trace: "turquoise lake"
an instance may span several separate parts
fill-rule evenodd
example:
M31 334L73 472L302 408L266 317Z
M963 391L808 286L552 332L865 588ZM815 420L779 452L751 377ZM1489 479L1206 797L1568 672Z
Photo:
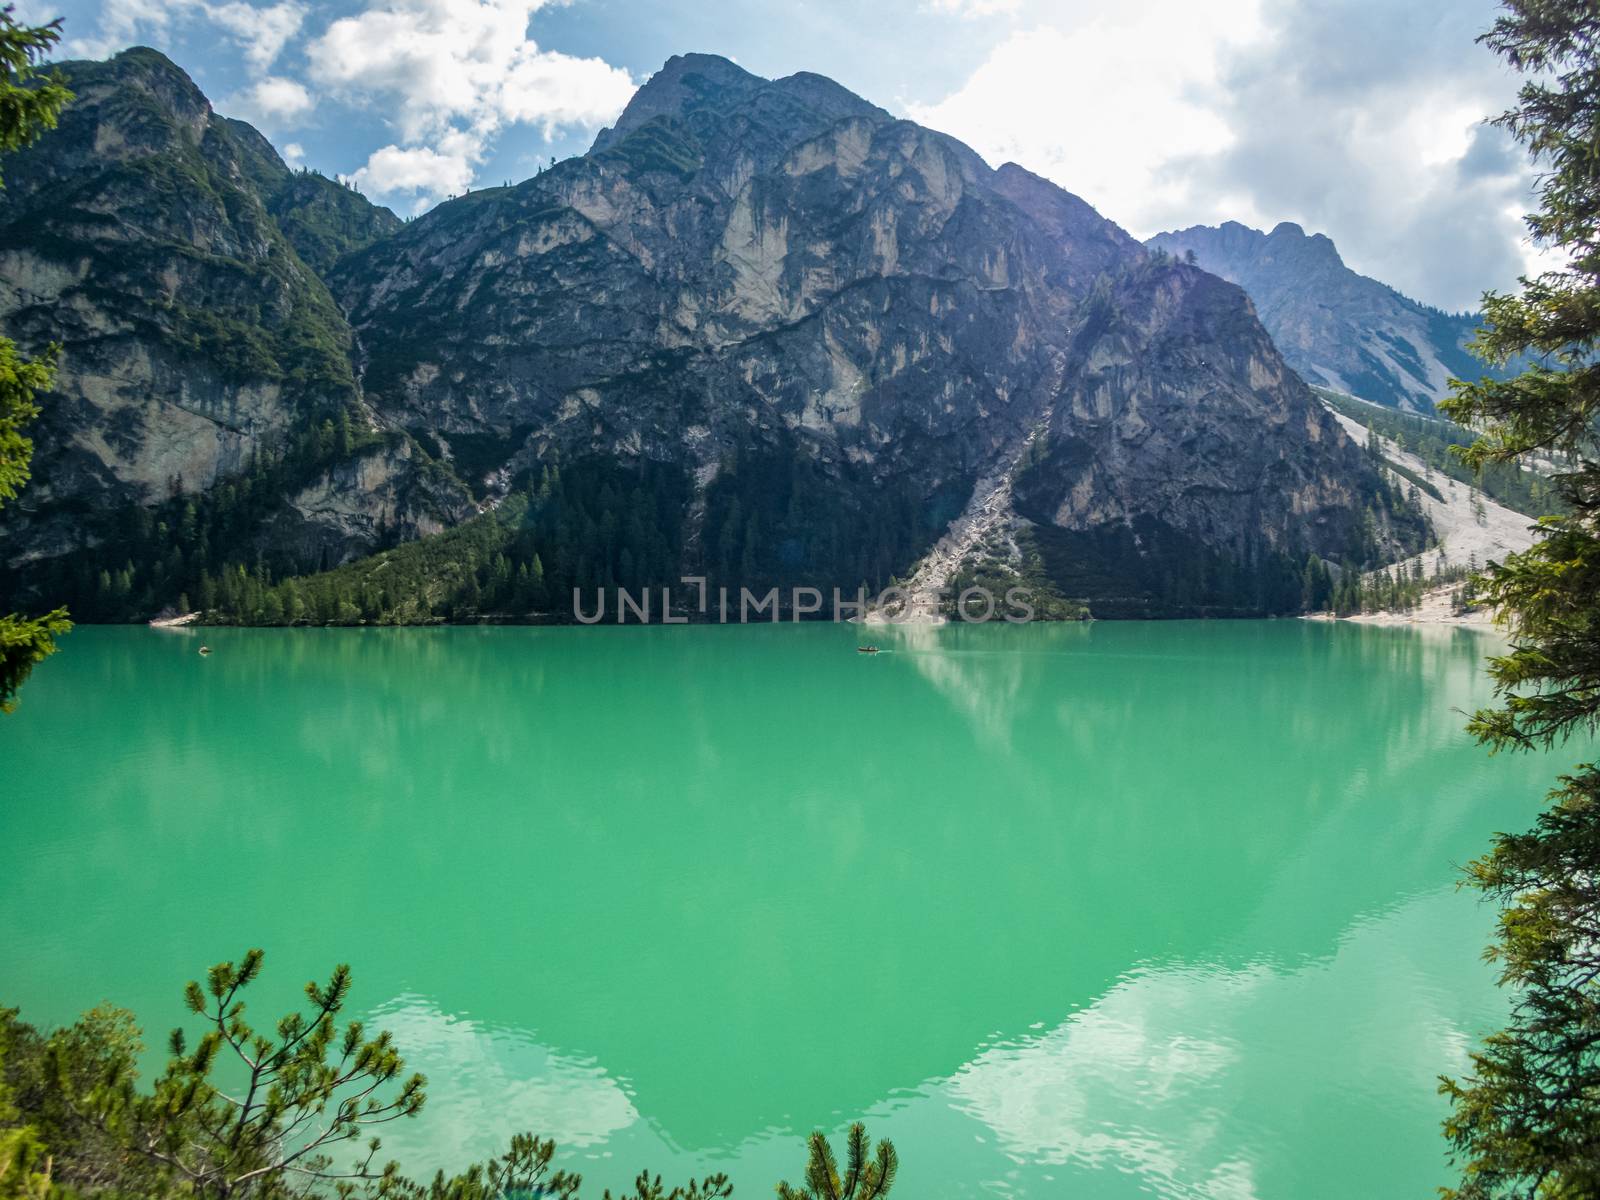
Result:
M414 1175L493 1153L523 1128L558 1139L560 1162L616 1191L645 1164L669 1177L725 1169L746 1198L802 1173L805 1133L861 1119L900 1148L906 1197L1422 1198L1448 1179L1435 1085L1506 1012L1481 955L1494 915L1455 881L1496 831L1527 828L1555 774L1583 754L1490 757L1462 732L1465 711L1491 697L1481 660L1500 643L1480 632L1280 621L873 629L883 655L858 656L851 626L374 630L76 629L0 726L0 1001L50 1025L108 998L136 1011L154 1048L183 1017L182 983L253 945L268 953L250 1009L261 1020L293 1005L305 980L349 961L357 1013L386 1028L432 1086L423 1116L386 1132L384 1145Z

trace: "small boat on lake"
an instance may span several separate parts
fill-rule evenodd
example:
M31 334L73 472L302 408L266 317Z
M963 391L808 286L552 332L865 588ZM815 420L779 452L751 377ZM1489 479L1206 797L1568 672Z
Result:
M881 650L875 645L857 646L857 652L863 654L877 654Z
M201 645L198 650L198 653L202 656L209 656L212 652L208 645Z

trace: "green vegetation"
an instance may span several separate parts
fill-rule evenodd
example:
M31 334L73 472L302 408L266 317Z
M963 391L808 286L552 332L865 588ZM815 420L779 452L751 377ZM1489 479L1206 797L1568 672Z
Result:
M0 153L27 146L56 124L60 109L73 97L56 77L39 73L37 63L59 39L59 21L38 28L18 25L9 6L0 10ZM0 502L13 500L29 477L33 446L23 429L39 414L35 394L52 385L57 348L53 346L32 360L23 357L10 340L0 338ZM71 629L65 609L58 607L42 616L30 619L13 613L0 616L0 712L9 712L15 707L17 691L36 665L55 650L54 639ZM27 1147L0 1142L0 1168L10 1154L20 1160Z
M340 463L381 451L399 435L364 431L352 409L259 454L248 470L198 495L175 494L152 509L131 505L111 515L81 514L84 548L30 567L26 576L0 569L0 588L64 597L87 619L108 622L139 620L161 611L197 609L213 622L259 625L415 624L454 621L563 621L571 619L574 588L592 600L597 589L675 587L685 572L707 574L713 588L861 587L874 595L930 546L964 502L958 484L920 500L909 485L884 495L848 471L840 481L794 447L731 454L707 494L704 531L694 546L687 543L692 489L688 474L678 465L590 456L563 465L554 454L536 475L524 474L498 506L450 530L401 544L388 532L378 553L338 567L315 560L316 550L268 555L254 548L288 496ZM1081 614L1039 575L1041 557L1029 541L1030 581L1044 611ZM444 465L429 462L444 487L460 486ZM451 448L479 449L472 439L451 438Z
M205 173L205 191L214 196L218 210L272 247L264 257L246 259L201 252L185 241L135 250L127 246L101 247L97 253L103 265L137 279L157 264L138 260L169 254L192 260L197 270L213 271L233 281L237 302L219 308L214 301L203 307L172 302L156 315L156 331L172 344L217 365L226 376L238 382L283 383L310 415L327 411L354 394L355 383L350 363L351 335L346 322L321 280L302 263L287 240L256 199L232 186L197 150L191 163L183 155L136 160L123 169L144 173L146 186L153 176L170 174L174 197L193 203L194 173Z
M1033 534L1049 580L1060 595L1089 597L1095 616L1114 618L1175 617L1253 617L1301 612L1300 559L1285 553L1258 547L1240 556L1211 549L1187 534L1150 518L1139 518L1130 526L1111 526L1080 532L1037 523Z
M772 447L746 447L725 458L706 494L702 564L712 582L747 587L837 586L852 591L858 584L874 595L930 548L964 504L973 484L972 478L949 481L931 494L906 480L886 489L849 463L826 464L811 455L803 443L783 437Z
M192 86L158 53L135 49L104 62L74 62L64 66L65 77L93 102L64 120L59 137L99 168L59 178L29 174L7 211L0 243L68 263L89 258L91 270L77 289L85 300L112 311L139 331L238 383L278 383L310 419L331 415L355 397L350 330L325 285L296 252L252 183L262 183L262 149L235 123L214 116L199 132L177 121L160 95ZM93 149L94 127L114 120L150 142L151 153L100 158ZM284 183L294 178L277 163ZM151 286L164 279L178 286Z
M290 170L262 133L243 121L223 117L218 119L241 152L241 167L266 203L266 208L302 260L323 277L343 256L363 249L380 238L401 229L403 222L389 209L372 204L349 184L328 178L313 169Z
M684 513L690 494L686 474L674 467L648 461L632 466L596 457L543 468L538 482L512 494L495 509L442 533L401 545L336 569L299 577L277 578L263 565L249 571L241 564L202 580L194 596L212 621L250 624L414 624L444 621L569 619L574 587L592 596L596 588L666 586L678 582Z
M31 145L46 132L57 127L60 112L74 97L56 72L44 72L39 69L41 61L59 41L61 21L57 20L41 26L23 26L14 19L14 5L6 4L0 11L0 153L8 153Z
M1543 521L1545 537L1531 549L1490 567L1480 585L1486 599L1508 613L1511 651L1490 661L1501 706L1477 712L1468 728L1492 749L1547 747L1600 728L1600 377L1594 355L1600 340L1600 179L1593 151L1600 142L1600 8L1567 0L1510 0L1484 41L1526 76L1516 105L1498 121L1528 147L1539 168L1540 210L1528 219L1536 240L1565 252L1564 266L1526 280L1516 295L1487 294L1478 352L1494 364L1525 354L1535 365L1516 378L1459 385L1441 408L1480 434L1462 456L1469 467L1518 463L1533 454L1563 465L1551 479L1564 511ZM1584 762L1550 794L1550 807L1528 833L1500 835L1490 853L1471 866L1467 882L1501 904L1498 944L1489 952L1514 995L1510 1023L1474 1053L1470 1073L1441 1085L1455 1107L1444 1128L1463 1174L1451 1200L1566 1200L1600 1195L1600 825L1600 768Z
M1397 564L1365 574L1347 565L1334 573L1323 560L1309 557L1302 573L1302 594L1304 610L1316 612L1330 611L1340 617L1365 612L1390 612L1415 610L1419 606L1425 593L1441 586L1458 585L1453 601L1460 612L1474 604L1472 582L1478 564L1449 565L1441 555L1427 571L1424 557L1413 558L1409 565Z
M729 455L706 494L703 532L694 545L688 543L692 484L683 468L644 459L632 464L599 455L563 464L553 457L535 479L529 475L495 508L457 527L330 570L307 574L238 562L197 580L186 594L215 622L251 624L411 624L450 621L570 621L575 588L592 609L597 589L677 587L684 573L708 575L711 587L748 588L754 592L810 586L876 594L931 545L965 500L957 485L920 500L909 485L884 495L846 469L839 480L794 444L775 449L751 449ZM1075 618L1080 612L1037 579L1043 600ZM157 524L158 536L171 538L171 520ZM113 570L109 585L120 595L123 583ZM1029 546L1034 571L1041 560Z
M663 172L685 179L692 177L703 165L704 152L689 130L670 118L662 116L652 119L631 132L626 137L596 156L601 160L615 165L632 174Z
M502 1156L422 1184L403 1175L397 1162L379 1160L381 1125L417 1116L427 1100L425 1077L407 1070L389 1032L370 1034L360 1021L338 1022L351 994L351 970L339 965L325 984L306 984L306 1006L261 1029L248 1023L243 993L260 975L264 954L252 949L237 962L220 962L184 990L194 1030L173 1030L166 1067L147 1089L140 1087L141 1034L129 1012L102 1005L68 1028L45 1033L20 1020L16 1009L0 1009L0 1196L7 1200L132 1200L285 1200L316 1195L377 1200L579 1200L582 1176L552 1168L556 1144L529 1134L516 1135ZM882 1140L872 1156L865 1130L858 1123L849 1132L849 1170L841 1181L825 1137L812 1134L805 1190L779 1185L779 1195L807 1200L876 1200L890 1193L898 1163L893 1144ZM646 1170L618 1200L726 1200L734 1188L721 1173L669 1188Z
M960 620L960 597L969 588L981 588L994 598L997 612L1003 615L1009 610L1004 597L1014 588L1034 611L1034 618L1046 620L1084 620L1092 616L1088 604L1065 597L1047 575L1034 527L1025 524L1012 534L1017 553L1014 557L1004 535L994 532L963 560L947 587L941 606L942 615ZM980 600L972 598L970 615L982 614L984 607Z
M528 497L520 494L508 498L499 508L442 533L403 544L328 571L274 581L264 567L249 571L242 563L204 579L194 597L208 621L252 625L406 625L477 619L492 611L525 616L544 610L555 593L547 583L537 550L529 560L517 555L518 534L529 505Z
M1511 462L1486 462L1473 467L1459 453L1474 442L1474 434L1450 422L1383 407L1316 386L1312 389L1337 411L1423 460L1429 470L1479 489L1485 495L1514 511L1537 517L1559 512L1562 502L1553 482L1544 475ZM1384 456L1383 465L1437 499L1443 498L1433 481Z
M826 1137L819 1131L812 1134L808 1144L809 1154L805 1184L799 1188L792 1187L786 1182L778 1184L778 1200L876 1200L890 1192L898 1169L898 1156L891 1142L879 1141L874 1155L863 1125L858 1122L851 1126L847 1136L847 1169L841 1178L832 1149Z
M293 173L269 194L268 207L286 238L294 245L302 260L323 276L344 256L359 251L402 227L402 222L388 209L374 205L349 187L308 169Z
M77 529L85 544L80 550L27 567L26 573L0 570L0 590L61 598L86 620L104 622L134 621L203 597L209 584L244 571L267 580L315 569L322 564L282 554L272 560L259 557L255 548L261 527L283 508L285 498L338 464L381 451L404 435L382 435L363 428L360 416L347 409L258 454L244 473L222 480L206 492L187 496L177 492L153 508L130 504L110 513L81 513Z
M37 391L48 387L53 377L54 352L31 361L23 358L9 340L0 339L0 500L12 500L28 478L33 443L21 431L40 412L33 398ZM19 688L37 664L54 651L54 639L70 630L66 609L59 607L40 617L28 618L14 614L0 615L0 713L13 710Z

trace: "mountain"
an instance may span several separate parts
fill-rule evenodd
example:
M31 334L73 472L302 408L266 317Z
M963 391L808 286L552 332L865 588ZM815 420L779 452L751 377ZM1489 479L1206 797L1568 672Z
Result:
M1245 288L1284 359L1308 381L1387 406L1430 413L1452 378L1477 379L1491 372L1465 348L1481 322L1478 313L1450 314L1414 301L1379 281L1356 273L1344 264L1332 240L1321 234L1307 235L1299 225L1285 222L1267 234L1232 221L1217 227L1199 226L1153 236L1145 245L1181 258L1192 252L1198 266Z
M213 535L246 561L264 552L297 563L364 552L379 544L381 530L409 535L443 527L471 512L464 489L424 478L415 446L402 434L372 435L346 447L343 462L311 445L320 426L369 423L352 363L353 332L313 266L399 227L400 221L329 180L291 173L258 132L215 115L188 77L157 52L136 48L105 63L66 63L62 70L77 96L38 151L8 157L0 200L0 306L5 332L30 349L61 344L60 377L35 430L34 480L5 514L4 543L8 568L73 591L58 573L64 559L116 568L155 534L152 515L164 501L211 497L190 520L216 517ZM275 494L246 501L253 481L271 472Z
M128 610L170 601L182 582L233 611L295 611L272 583L487 512L504 530L439 543L463 548L456 616L512 603L502 584L538 568L543 594L516 591L517 607L566 608L571 587L666 582L696 571L732 585L880 586L910 575L951 530L977 531L935 583L979 558L1036 557L1055 586L1116 612L1261 611L1285 607L1305 553L1366 559L1416 545L1421 524L1281 359L1241 290L1196 267L1155 257L1082 201L1011 163L993 170L961 142L893 116L816 74L766 81L712 55L673 57L588 151L515 186L465 194L404 225L333 182L289 172L253 129L214 115L187 77L151 50L65 69L80 97L57 132L9 161L0 225L0 326L32 346L54 336L66 347L29 508L0 529L0 555L38 580L106 593ZM327 617L396 612L401 602L376 566ZM84 513L107 504L134 514L132 535L81 547ZM216 572L218 545L246 550ZM141 552L115 569L129 537Z

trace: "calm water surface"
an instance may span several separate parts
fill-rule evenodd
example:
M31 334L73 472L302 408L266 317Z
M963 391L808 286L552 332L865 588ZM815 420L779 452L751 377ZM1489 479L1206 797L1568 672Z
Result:
M901 1147L907 1196L1426 1197L1446 1178L1434 1084L1505 1011L1479 956L1493 917L1453 881L1495 830L1527 827L1554 770L1581 756L1490 759L1460 732L1463 710L1488 698L1482 634L1273 622L1112 624L873 631L888 654L856 656L854 629L835 627L365 631L207 631L208 660L193 633L82 627L36 677L0 735L0 998L39 1023L63 1022L105 997L135 1009L158 1046L182 1014L182 981L254 944L269 952L251 1011L276 1014L336 961L353 964L356 1008L388 1028L433 1086L424 1117L386 1134L386 1145L417 1173L489 1153L524 1127L559 1139L568 1165L615 1189L646 1163L668 1175L726 1169L747 1198L802 1170L802 1135L861 1115Z

